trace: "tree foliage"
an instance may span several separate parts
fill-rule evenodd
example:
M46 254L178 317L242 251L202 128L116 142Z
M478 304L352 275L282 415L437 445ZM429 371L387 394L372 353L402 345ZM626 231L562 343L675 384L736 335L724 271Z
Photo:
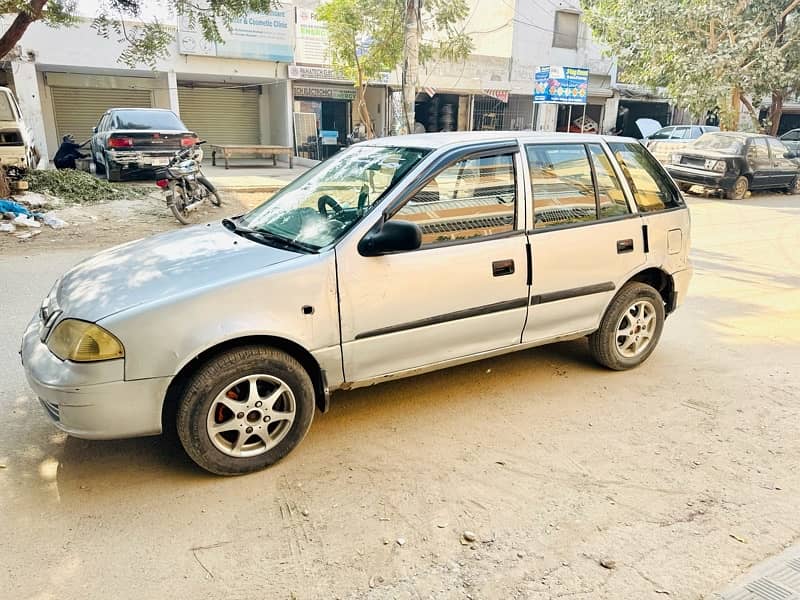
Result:
M357 108L371 138L372 127L364 100L367 82L377 78L383 72L404 66L405 54L408 50L404 33L408 4L407 0L327 0L316 11L317 17L328 25L332 65L354 83L357 91ZM420 60L424 61L433 58L453 61L464 60L471 52L474 44L461 25L470 12L466 0L424 0L417 24L418 51ZM409 121L413 123L413 114Z
M91 25L103 37L116 39L122 46L120 62L131 67L138 65L154 67L158 60L167 57L175 35L174 28L151 17L149 13L154 3L143 0L102 0ZM221 41L224 33L234 19L251 12L268 13L276 2L272 0L159 0L162 6L168 7L173 14L188 19L190 23L196 24L209 41ZM52 27L71 26L77 23L76 0L0 0L0 13L13 16L13 21L0 38L0 57L6 56L16 45L31 23L41 21Z
M755 119L761 98L777 95L782 99L800 90L800 20L798 16L799 0L677 0L666 2L659 0L583 0L587 20L597 38L606 45L610 54L616 56L627 81L650 87L666 87L674 99L698 116L716 108L720 109L725 123L730 127L736 127L741 101Z

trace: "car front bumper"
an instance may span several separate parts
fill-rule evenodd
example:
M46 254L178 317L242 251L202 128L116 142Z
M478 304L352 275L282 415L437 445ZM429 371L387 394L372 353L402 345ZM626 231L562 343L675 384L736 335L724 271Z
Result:
M673 165L667 165L666 169L676 182L697 185L709 188L727 190L732 188L737 178L736 174L722 173L689 167Z
M124 381L124 359L87 363L63 361L54 355L41 340L42 322L38 316L31 321L24 334L20 353L28 383L38 397L46 413L58 428L75 437L90 439L115 439L160 434L162 429L161 415L163 401L170 378L166 377L128 381Z

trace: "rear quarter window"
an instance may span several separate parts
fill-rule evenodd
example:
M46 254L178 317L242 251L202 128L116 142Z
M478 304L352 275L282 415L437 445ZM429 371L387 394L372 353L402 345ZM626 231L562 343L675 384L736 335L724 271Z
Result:
M610 142L609 146L620 165L633 194L640 213L649 213L683 207L684 203L678 191L667 174L651 154L640 144L633 142Z

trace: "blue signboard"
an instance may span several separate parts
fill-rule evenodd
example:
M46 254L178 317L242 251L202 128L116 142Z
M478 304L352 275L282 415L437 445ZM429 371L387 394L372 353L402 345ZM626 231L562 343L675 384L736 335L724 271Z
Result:
M583 104L587 103L589 72L587 68L553 66L540 66L535 73L534 90L534 102L538 103Z

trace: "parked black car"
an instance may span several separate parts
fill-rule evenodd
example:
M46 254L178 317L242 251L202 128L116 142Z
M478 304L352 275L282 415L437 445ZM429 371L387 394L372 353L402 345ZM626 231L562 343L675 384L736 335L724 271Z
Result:
M800 164L795 153L791 151L777 138L756 134L733 132L719 132L706 134L679 153L674 154L666 168L684 192L694 185L723 191L728 199L743 199L749 189L783 189L800 194Z
M94 129L91 141L91 153L98 171L104 173L109 181L117 181L121 179L124 172L166 166L177 150L197 144L198 138L195 133L190 131L172 111L161 109L127 108L116 108L110 110L103 115Z

